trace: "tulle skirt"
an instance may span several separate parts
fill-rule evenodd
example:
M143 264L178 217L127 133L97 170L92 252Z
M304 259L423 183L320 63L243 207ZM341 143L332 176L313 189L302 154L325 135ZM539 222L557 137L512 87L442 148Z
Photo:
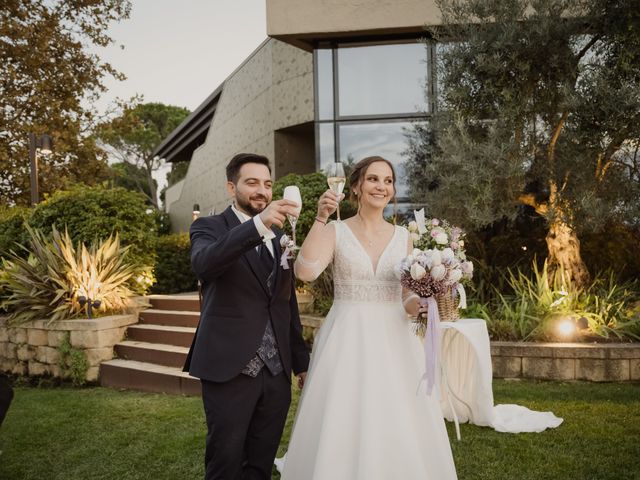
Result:
M419 388L424 366L424 355L419 339L412 333L410 323L400 303L367 303L335 302L316 338L310 369L302 395L284 466L282 478L286 480L449 480L457 477L441 409L437 398L425 396L424 384Z

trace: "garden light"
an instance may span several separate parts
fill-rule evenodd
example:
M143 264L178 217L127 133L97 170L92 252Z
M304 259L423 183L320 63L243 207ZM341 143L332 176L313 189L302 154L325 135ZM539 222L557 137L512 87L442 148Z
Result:
M92 309L95 308L99 308L101 304L101 300L93 300L84 296L79 296L78 301L81 307L84 307L86 304L87 315L90 320L92 317Z
M561 336L566 338L574 336L577 331L575 321L571 318L565 318L559 321L556 327L558 332Z
M52 140L50 136L46 134L40 135L39 136L33 133L29 133L29 150L30 172L31 200L31 206L36 205L39 201L38 167L39 154L50 154L52 151Z

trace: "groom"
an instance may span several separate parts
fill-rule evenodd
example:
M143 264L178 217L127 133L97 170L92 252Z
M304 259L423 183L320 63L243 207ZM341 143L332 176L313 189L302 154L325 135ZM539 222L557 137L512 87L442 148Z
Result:
M272 181L268 158L255 154L242 153L233 157L226 169L228 192L234 203L219 215L198 218L190 229L192 267L201 283L203 294L200 322L187 358L184 370L201 379L203 400L208 430L206 440L205 463L207 480L269 479L291 398L291 370L298 376L299 385L303 385L309 361L308 350L303 340L295 293L295 283L292 270L281 267L280 233L271 227L282 227L287 214L296 214L296 204L286 200L272 201Z

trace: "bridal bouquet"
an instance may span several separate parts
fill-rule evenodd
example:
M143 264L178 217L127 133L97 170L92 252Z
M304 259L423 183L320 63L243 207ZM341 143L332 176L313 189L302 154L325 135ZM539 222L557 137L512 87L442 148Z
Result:
M402 285L419 296L421 305L429 305L427 316L419 315L416 320L416 334L423 338L426 357L426 371L427 387L429 394L435 381L435 367L439 345L439 326L440 318L439 305L450 305L456 297L460 298L458 306L451 309L466 308L466 295L463 283L471 279L473 274L473 263L466 260L464 249L464 235L461 229L451 226L445 221L434 219L426 222L423 209L414 212L415 220L409 223L408 228L416 248L396 266L396 273Z
M458 308L466 308L466 296L463 284L473 277L473 264L466 259L464 247L464 233L460 228L450 226L448 222L437 219L425 220L424 209L414 212L415 220L409 223L408 228L415 247L412 253L401 261L397 268L397 273L403 286L414 292L423 299L440 296L460 297ZM426 329L426 319L418 318L417 333L423 337Z

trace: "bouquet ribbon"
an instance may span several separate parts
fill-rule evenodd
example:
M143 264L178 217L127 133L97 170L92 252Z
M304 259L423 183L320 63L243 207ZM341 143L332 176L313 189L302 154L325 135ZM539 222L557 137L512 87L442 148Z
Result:
M280 263L282 268L286 270L290 269L289 268L288 259L293 258L292 255L292 251L289 246L287 246L282 254L281 260Z
M466 309L467 307L466 296L466 292L463 285L459 283L458 283L456 287L457 292L460 298L458 308L462 309Z
M420 235L424 235L427 231L425 217L425 212L423 207L422 209L418 210L414 210L414 216L416 223L418 227L418 232Z
M440 338L440 318L437 303L434 296L420 299L420 305L428 305L427 330L423 340L423 344L425 353L425 372L421 380L426 380L427 391L427 395L431 395L436 381L436 373L439 360Z

